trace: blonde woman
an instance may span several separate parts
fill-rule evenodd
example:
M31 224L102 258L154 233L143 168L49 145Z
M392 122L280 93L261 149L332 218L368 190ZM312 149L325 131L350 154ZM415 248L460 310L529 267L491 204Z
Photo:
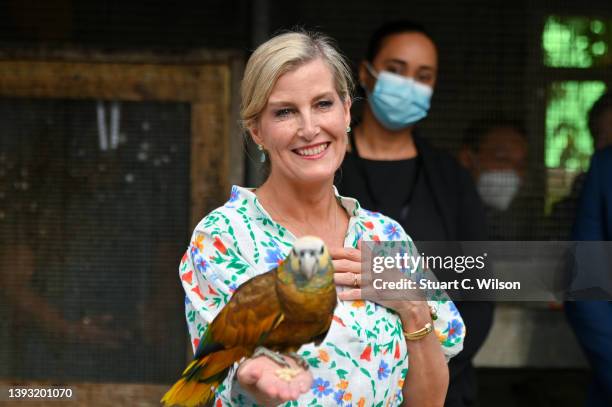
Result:
M403 332L414 332L433 322L427 302L395 301L385 302L384 307L360 299L361 252L358 248L358 240L410 240L399 225L387 217L362 209L354 199L339 196L333 186L333 178L345 155L350 115L352 81L346 62L325 36L292 31L275 37L259 47L248 61L242 85L242 120L269 165L269 176L257 190L233 186L228 202L205 217L195 229L191 243L180 265L180 275L186 294L186 314L194 350L207 326L227 303L233 291L245 281L274 267L287 255L297 237L314 234L324 240L334 259L339 301L329 333L320 346L305 345L298 352L311 366L289 382L276 378L277 364L264 356L242 361L218 390L216 405L230 406L259 404L276 405L296 400L292 405L352 405L361 406L390 405L439 406L443 404L448 382L446 359L461 351L463 336L462 322L451 302L437 303L439 317L434 324L438 335L430 334L419 340L407 341Z

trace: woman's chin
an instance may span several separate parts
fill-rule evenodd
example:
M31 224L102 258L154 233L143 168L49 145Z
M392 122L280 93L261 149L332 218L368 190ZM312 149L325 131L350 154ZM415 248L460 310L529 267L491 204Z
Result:
M318 160L310 160L296 159L286 160L281 163L284 165L278 165L275 169L273 165L271 177L276 179L274 173L278 171L278 175L289 183L302 184L311 186L317 184L325 184L333 181L336 172L341 164L342 157L337 156L335 157L328 156Z
M334 177L336 169L328 165L318 167L310 168L302 168L299 172L295 173L296 177L295 178L296 181L307 185L319 184L323 184L332 181Z

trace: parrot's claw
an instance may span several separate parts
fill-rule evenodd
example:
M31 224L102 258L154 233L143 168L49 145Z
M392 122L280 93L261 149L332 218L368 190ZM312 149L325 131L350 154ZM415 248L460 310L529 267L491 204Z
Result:
M285 368L291 368L290 364L286 361L284 357L279 353L271 350L262 346L256 348L252 356L254 358L260 356L265 356Z
M302 369L307 370L309 369L309 365L306 361L302 356L295 352L291 352L286 356L288 356L296 362Z

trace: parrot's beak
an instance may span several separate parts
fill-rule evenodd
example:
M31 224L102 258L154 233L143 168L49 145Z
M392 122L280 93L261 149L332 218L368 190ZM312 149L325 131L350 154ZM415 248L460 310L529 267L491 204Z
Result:
M316 256L309 254L305 254L300 260L300 268L303 275L309 280L314 276L317 270L318 266L318 259Z

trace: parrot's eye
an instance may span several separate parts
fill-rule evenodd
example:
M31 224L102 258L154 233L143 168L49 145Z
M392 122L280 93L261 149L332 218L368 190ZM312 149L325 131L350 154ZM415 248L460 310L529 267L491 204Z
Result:
M320 254L321 256L324 252L324 246L321 246L320 250Z

